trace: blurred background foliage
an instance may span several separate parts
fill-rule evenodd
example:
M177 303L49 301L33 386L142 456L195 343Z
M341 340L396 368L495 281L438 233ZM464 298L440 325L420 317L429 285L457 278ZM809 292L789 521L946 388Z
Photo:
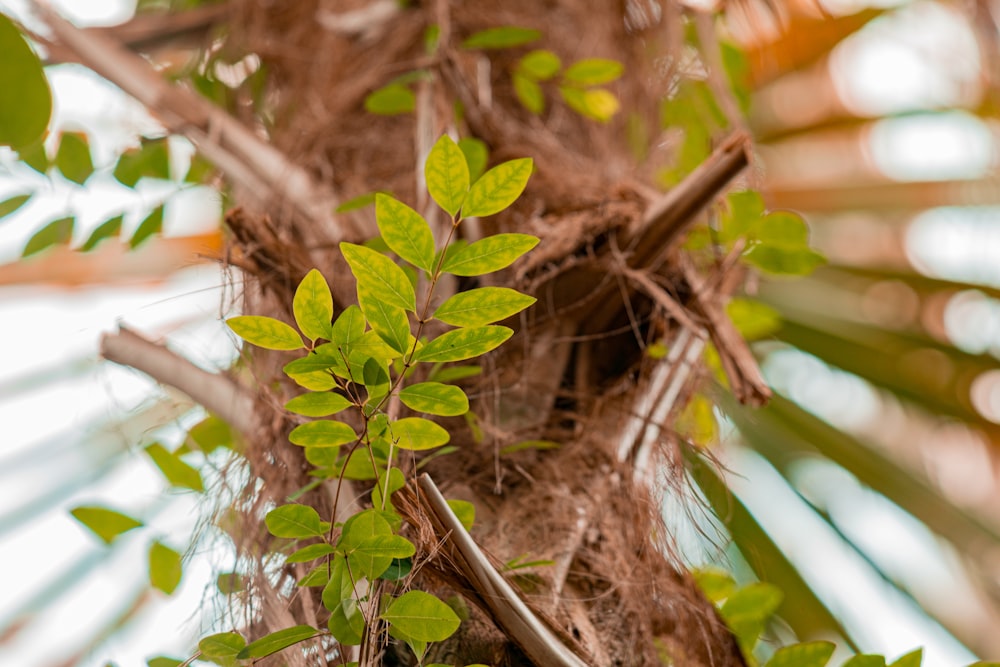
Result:
M806 277L754 277L728 312L753 345L776 396L764 410L741 408L720 387L693 401L677 428L723 461L725 472L691 461L692 493L716 509L717 521L679 501L665 508L683 553L709 590L730 585L721 565L743 585L758 579L775 584L784 594L761 655L793 639L831 638L843 648L896 656L923 645L925 664L951 666L1000 656L1000 362L1000 182L996 169L1000 50L994 5L985 0L882 2L788 0L759 4L746 0L718 8L692 5L685 10L689 62L662 111L677 157L656 176L667 189L704 160L723 129L746 129L756 140L756 156L747 183L763 196L731 195L686 242L693 252L707 252L742 235L765 210L801 212L821 258L801 243L781 259L747 257L752 264ZM0 462L0 662L23 666L139 664L159 652L179 656L227 609L220 594L240 591L232 547L199 522L198 489L225 494L218 472L238 445L223 424L140 375L96 360L97 335L118 320L164 337L206 369L228 368L238 347L218 324L233 300L212 261L219 254L222 199L210 168L184 140L167 136L141 107L112 86L52 55L47 73L56 98L52 131L45 143L3 154L0 178L0 318L6 325L0 360L0 417L7 426ZM190 81L200 94L237 114L266 108L254 59L185 41L184 18L212 14L217 4L140 1L135 16L127 3L62 3L62 10L79 23L113 26L133 47L154 52L164 75ZM145 524L105 547L71 520L68 509L89 503L117 508ZM157 544L185 558L180 586L151 560ZM143 21L145 13L171 9L176 33ZM32 27L25 5L7 0L0 8ZM650 141L642 125L627 124L638 154ZM524 105L538 104L530 84L521 82Z

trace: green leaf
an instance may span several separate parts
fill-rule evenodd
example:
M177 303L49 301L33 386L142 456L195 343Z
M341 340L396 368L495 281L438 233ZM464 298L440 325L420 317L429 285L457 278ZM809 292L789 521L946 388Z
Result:
M226 324L238 335L249 343L266 349L279 350L294 350L303 348L304 344L299 334L289 325L276 319L264 316L238 316L226 320Z
M485 143L479 139L473 138L464 138L459 140L458 145L466 160L469 172L470 183L478 179L484 171L488 161L488 150Z
M216 585L219 591L225 595L231 595L246 590L245 582L242 576L235 572L220 573L216 579Z
M118 215L104 222L95 229L87 240L79 249L83 252L87 252L95 248L101 241L111 237L118 237L121 231L124 215Z
M893 662L889 667L921 667L922 661L923 650L919 648L915 650L903 655Z
M299 625L272 633L255 641L248 645L238 653L237 658L242 660L250 658L259 658L271 655L288 647L317 635L319 631L307 625Z
M412 90L406 86L398 83L393 83L378 89L374 91L364 99L364 108L371 113L382 115L398 115L414 111L416 104L415 96Z
M372 490L372 505L377 509L391 511L393 508L391 504L391 498L394 493L405 486L406 482L403 473L399 468L394 466L389 469L388 483L387 484L385 474L381 474L377 483ZM382 495L387 492L388 498L388 509L383 502Z
M336 207L335 213L344 213L360 209L374 204L375 197L378 192L376 191L362 194L352 198Z
M225 632L211 635L200 640L198 644L198 648L202 655L209 658L235 659L237 654L246 646L245 640L240 634L233 632Z
M91 156L88 138L84 133L65 132L60 135L60 139L55 158L55 164L59 171L69 180L82 185L93 172L94 168Z
M535 115L541 115L545 108L545 99L543 91L539 84L531 78L519 72L515 72L512 78L515 94L524 108Z
M348 562L353 573L358 573L370 579L378 578L384 574L394 559L407 558L413 556L415 552L415 547L412 542L399 535L380 535L366 537L360 540L348 555Z
M71 510L71 515L94 533L107 544L111 543L115 538L121 534L139 527L143 526L143 523L131 517L110 509L96 506L80 506Z
M563 75L563 80L578 86L589 86L602 85L616 80L621 77L624 71L623 64L614 60L599 58L590 58L578 61L567 68Z
M489 170L473 184L462 207L462 217L483 217L495 214L507 208L518 198L525 188L533 168L532 158L522 158L504 162Z
M204 485L199 471L185 462L176 454L168 451L157 442L146 447L145 451L167 480L172 486L189 489L199 492L204 491Z
M398 420L391 424L391 436L397 447L404 450L419 451L435 448L445 444L450 440L450 433L439 425L426 419L413 417Z
M50 222L30 238L22 253L22 257L27 257L55 245L68 245L72 239L75 217L65 217Z
M286 403L285 408L293 413L310 417L324 417L339 413L352 405L351 401L339 394L331 392L314 392L297 396Z
M382 238L389 248L403 259L429 273L433 270L433 263L435 255L434 241L430 227L421 215L405 204L387 195L377 194L375 198L376 214L376 221ZM464 169L464 157L458 156Z
M6 15L0 14L0 52L3 56L0 60L0 89L4 92L0 106L0 144L19 150L36 142L46 131L52 111L52 99L50 89L40 61L12 21Z
M463 390L457 387L437 382L424 382L405 387L398 394L401 401L408 407L417 412L427 413L442 416L460 416L469 410L469 401Z
M370 287L367 283L358 283L358 298L361 309L369 323L380 339L386 343L392 350L399 354L405 354L409 347L410 331L409 322L405 311L401 308L383 301Z
M413 566L411 557L410 558L394 559L388 568L380 576L381 579L389 581L400 581L409 575Z
M327 391L334 388L338 385L331 375L325 372L306 372L302 373L290 372L286 370L288 377L301 387L311 391Z
M408 637L425 642L443 641L453 634L460 626L460 619L449 606L434 596L422 591L413 590L406 593L393 601L382 615L383 619Z
M370 291L371 295L389 305L415 312L415 294L413 286L400 267L383 255L366 247L344 242L342 242L340 248L358 283L359 289L364 286Z
M558 72L562 65L561 61L557 55L551 51L547 50L535 50L525 55L518 63L518 71L524 75L536 81L545 81L555 76Z
M172 594L178 585L182 577L182 561L179 553L159 542L155 542L150 546L149 557L149 578L152 586L168 595Z
M471 530L475 520L476 509L473 503L467 501L454 499L448 499L447 503L463 526L467 531Z
M799 248L808 246L809 234L808 225L799 215L784 211L777 211L764 216L754 227L752 231L756 239L760 242L785 248Z
M434 312L433 317L448 324L462 327L479 326L503 320L521 311L535 303L536 299L509 288L499 287L484 287L457 293L447 300Z
M334 548L325 543L319 543L304 547L290 554L286 559L286 563L295 563L306 562L334 553Z
M732 575L725 570L717 567L696 568L692 573L699 587L706 597L714 603L718 603L727 598L735 591L736 585Z
M756 582L743 587L730 596L722 607L721 614L737 638L747 654L751 651L770 617L777 609L783 598L782 593L775 586L761 582Z
M293 300L293 312L296 323L303 334L312 340L322 338L330 341L332 334L333 303L331 291L326 280L318 270L312 269L306 275L297 287Z
M184 661L179 659L163 656L159 656L147 660L147 667L179 667L184 664Z
M232 428L224 421L215 415L210 415L188 430L188 437L198 449L208 454L220 447L231 447L233 440Z
M164 215L164 205L162 204L152 210L148 216L141 222L129 241L129 246L133 249L137 247L150 237L161 232L162 230Z
M5 217L15 212L23 206L32 197L32 193L17 195L0 202L0 218Z
M335 639L343 645L357 645L361 643L365 622L353 598L354 592L354 585L347 570L346 560L343 556L332 559L331 568L331 574L329 580L322 593L323 604L332 613L328 622L328 628Z
M435 368L428 377L429 381L444 382L453 382L467 378L478 376L483 372L481 366L467 365L461 365L459 366L451 366L443 368Z
M872 654L857 654L844 662L842 667L886 667L886 661L884 656Z
M520 451L531 450L550 450L559 448L560 444L552 441L544 440L525 440L504 447L499 450L499 455L506 455Z
M166 180L170 178L168 145L165 137L152 140L143 139L140 147L130 149L122 154L117 161L113 174L116 179L125 186L133 188L142 177L148 177ZM197 155L192 161L192 170L194 170L198 161Z
M328 569L325 563L315 567L297 582L297 587L321 587L326 586L329 580Z
M267 513L265 517L265 523L269 532L276 537L289 538L300 538L320 536L324 534L324 526L316 510L310 506L299 504L288 504L279 506Z
M744 259L749 263L766 272L779 275L807 275L827 261L823 256L809 248L786 248L763 244L754 246L744 255Z
M446 133L440 137L431 150L425 164L425 177L429 194L439 206L453 217L458 213L464 201L470 186L469 166L462 151Z
M511 337L513 331L506 327L492 325L481 327L463 328L447 332L428 343L416 352L414 360L428 362L444 362L465 360L481 355L494 349Z
M341 422L326 420L318 420L297 426L289 435L289 439L293 444L306 447L335 447L355 440L357 436L350 426Z
M757 340L772 335L781 328L781 318L780 313L768 305L756 300L741 298L733 298L726 305L726 312L743 339L750 341Z
M45 175L51 165L46 151L44 139L40 138L30 145L22 148L18 150L18 158L25 164L41 174Z
M462 46L467 49L497 49L510 48L536 41L541 38L541 32L537 30L514 26L505 26L492 28L477 32L470 36L462 42Z
M526 234L506 233L483 238L446 257L442 270L460 276L476 276L494 272L509 266L521 256L535 247L539 243L539 238Z
M620 109L620 103L617 97L608 90L597 88L583 90L563 85L559 90L563 98L572 109L581 115L602 122L608 122Z
M352 305L346 308L337 318L333 325L331 342L337 346L347 347L362 337L365 333L365 327L366 323L363 314L358 306Z
M827 641L812 641L784 647L776 651L768 661L764 667L824 667L832 655L835 649L835 644Z

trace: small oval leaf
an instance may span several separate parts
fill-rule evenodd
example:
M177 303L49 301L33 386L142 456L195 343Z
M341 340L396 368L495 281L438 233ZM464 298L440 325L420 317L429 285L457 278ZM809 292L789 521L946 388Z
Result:
M269 532L276 537L289 538L302 538L319 536L323 534L323 524L316 510L310 506L299 504L286 504L271 510L265 517L265 523Z
M541 32L537 30L515 26L503 26L488 29L477 32L467 38L462 42L462 46L467 49L498 49L515 47L535 41L541 38Z
M64 177L73 182L82 185L94 171L90 150L88 137L84 133L65 132L60 135L60 139L55 158L55 164Z
M46 132L52 109L52 97L40 59L31 49L15 25L6 15L0 14L0 52L3 56L0 60L0 88L4 93L0 107L0 145L10 146L16 150L31 145Z
M557 74L562 64L558 56L550 50L535 50L525 55L518 63L518 70L524 75L536 81L544 81L551 78Z
M441 136L429 153L425 166L425 177L429 194L441 208L454 217L460 209L470 187L469 166L462 151L447 134Z
M441 362L458 361L475 357L490 351L494 349L507 340L514 333L510 328L494 325L480 327L463 328L447 332L426 344L416 352L414 360L428 362Z
M469 408L469 402L465 393L458 387L437 382L424 382L405 387L399 393L400 400L408 407L415 411L442 416L458 416L466 413Z
M205 657L214 658L234 658L246 645L244 638L240 634L233 632L228 632L211 635L202 639L198 645L199 650Z
M388 195L379 193L375 196L376 220L382 238L388 247L403 259L429 273L433 270L433 264L435 253L433 236L429 225L420 214L405 204ZM465 159L460 157L463 167Z
M452 609L439 599L423 591L412 590L395 599L382 614L382 618L391 625L397 628L407 637L425 642L443 641L452 635L458 628L461 621Z
M310 417L324 417L339 413L354 404L346 398L333 392L312 392L295 397L286 403L285 408L293 413Z
M391 438L400 449L415 451L419 451L436 448L447 443L450 439L450 434L441 426L426 419L413 417L398 420L390 425Z
M293 444L306 447L335 447L355 440L357 436L350 426L341 422L326 420L319 420L297 426L289 435L289 439Z
M614 60L599 58L588 58L576 62L566 69L563 75L564 80L575 85L584 86L592 86L605 84L616 80L621 77L624 71L624 65L620 62Z
M495 214L507 208L518 198L525 188L533 168L532 158L522 158L505 162L489 170L473 184L462 207L462 217L483 217Z
M359 286L365 285L372 295L390 305L408 310L415 311L415 294L413 286L402 269L387 257L376 251L359 245L343 242L339 246Z
M313 637L319 633L316 629L306 625L299 625L272 633L255 641L248 645L237 654L237 659L259 658L269 656L297 643Z
M415 111L416 99L412 90L403 84L394 83L375 90L364 99L364 106L367 111L380 115L397 115Z
M170 452L157 442L146 447L145 451L170 484L175 487L184 488L199 492L204 491L204 485L200 472L185 462L175 453Z
M28 202L32 196L32 192L11 197L1 202L0 203L0 218L5 217L15 212Z
M504 233L484 238L469 245L446 257L442 270L460 276L476 276L497 271L507 267L538 244L539 238L530 235L514 233Z
M484 287L457 293L442 304L435 312L433 317L448 324L462 327L479 326L503 320L521 311L535 303L536 299L509 288L497 287Z
M118 215L104 222L95 229L84 244L79 248L83 252L87 252L93 249L102 241L106 239L119 236L121 231L124 215Z
M238 335L249 343L266 349L279 350L296 350L304 347L301 337L290 325L276 319L264 316L238 316L226 320L226 324Z
M182 559L179 553L159 542L155 542L150 546L149 557L149 578L152 586L168 595L172 594L178 585L182 577Z
M334 549L329 544L323 543L320 543L307 546L292 553L286 559L286 563L295 563L306 562L334 553Z
M316 269L311 269L297 287L293 300L293 312L296 323L303 334L312 340L322 338L330 341L332 334L333 300L329 285L321 273Z
M96 506L81 506L71 510L72 516L94 533L108 545L120 534L142 526L143 523L131 517L110 509Z

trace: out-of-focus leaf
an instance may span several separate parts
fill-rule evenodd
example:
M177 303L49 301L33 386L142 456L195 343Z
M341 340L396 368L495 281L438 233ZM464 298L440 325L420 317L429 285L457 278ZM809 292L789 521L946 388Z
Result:
M516 47L536 41L541 38L541 32L537 30L514 26L505 26L487 29L473 34L462 42L462 46L467 49L499 49Z
M6 15L0 14L0 52L3 56L0 60L0 88L3 92L0 102L0 144L19 150L36 142L47 129L52 109L52 97L40 60L31 49L15 25Z
M119 512L102 507L94 506L79 506L70 511L73 517L89 529L108 545L121 534L142 526L142 522Z
M21 253L24 258L42 251L50 247L58 245L68 245L72 239L75 222L75 217L64 217L50 222L32 236Z
M55 163L59 171L69 180L81 185L87 180L94 170L88 138L85 134L72 132L65 132L60 135L60 140L56 154Z
M182 559L179 553L159 542L154 542L151 546L149 552L149 573L150 585L168 595L172 594L179 584L182 577Z

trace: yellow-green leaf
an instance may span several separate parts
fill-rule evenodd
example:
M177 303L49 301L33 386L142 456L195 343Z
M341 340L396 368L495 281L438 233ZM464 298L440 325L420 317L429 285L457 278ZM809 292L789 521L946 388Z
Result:
M479 326L503 320L521 311L535 303L536 299L509 288L499 287L484 287L457 293L443 303L434 313L434 318L446 323L462 327Z
M447 503L462 525L467 531L471 530L475 520L476 509L473 503L467 501L454 499L448 499Z
M372 328L381 339L393 350L399 354L404 354L407 350L410 337L409 322L405 311L401 308L383 301L367 283L358 283L358 296L361 309Z
M469 408L469 401L464 392L458 387L437 382L424 382L405 387L399 393L400 400L408 407L415 411L442 416L458 416L467 412Z
M84 133L65 132L61 134L55 160L56 167L67 179L81 185L87 180L94 170L88 139Z
M107 544L111 543L118 535L142 526L142 522L116 511L96 506L81 506L71 510L72 516L94 533Z
M352 305L346 308L337 318L332 328L332 335L331 342L337 346L346 348L364 335L366 323L363 314L358 306Z
M352 405L350 401L342 395L328 391L326 392L312 392L295 397L286 403L286 409L296 414L311 417L324 417L339 413Z
M609 91L601 88L587 89L580 89L568 86L561 86L560 93L569 106L578 113L586 117L602 122L608 122L620 109L620 103L617 97Z
M367 111L380 115L397 115L412 112L415 108L416 99L413 91L404 85L397 83L393 83L378 89L374 91L365 98L364 105Z
M462 42L462 46L467 49L498 49L515 47L535 41L541 38L541 32L537 30L515 26L503 26L483 30L475 33Z
M292 553L286 559L286 563L293 563L306 562L334 553L334 549L329 544L323 543L318 543L307 546Z
M884 656L875 654L856 654L844 662L841 667L886 667L886 661Z
M438 205L453 217L457 214L463 203L470 187L469 167L462 151L446 133L440 137L431 150L425 164L425 177L429 193Z
M518 71L524 75L536 81L545 81L551 78L557 74L561 66L561 61L557 55L551 51L547 50L535 50L525 55L519 62L518 67Z
M297 426L289 435L289 439L293 444L306 447L335 447L355 440L357 436L350 426L341 422L326 420L318 420Z
M580 86L592 86L605 84L617 80L623 74L624 68L623 64L614 60L599 58L589 58L578 61L567 68L563 75L564 81Z
M299 504L286 504L271 510L265 517L265 523L269 532L276 537L289 538L302 538L320 536L324 531L324 525L315 509L310 506Z
M259 658L269 656L297 643L313 637L319 632L315 629L307 625L299 625L272 633L255 641L248 645L237 654L237 659Z
M449 606L434 596L422 591L412 590L395 599L382 614L382 618L409 638L425 642L443 641L452 635L460 626L460 619Z
M403 259L428 272L432 272L435 253L434 240L429 225L420 214L405 204L388 195L377 194L375 198L376 220L382 238L389 248ZM465 168L464 159L459 153L459 159ZM430 170L430 156L427 163ZM427 186L431 188L430 179ZM428 180L432 176L428 172ZM435 191L431 190L432 197Z
M279 320L264 316L238 316L226 320L227 325L238 335L249 343L266 349L279 350L296 350L304 347L301 337L291 326Z
M404 450L419 451L436 448L447 443L450 439L450 433L439 425L426 419L415 417L410 417L393 422L390 427L392 440L396 443L396 446Z
M923 651L919 648L901 656L898 659L891 663L890 667L921 667Z
M506 327L491 325L482 327L463 328L447 332L428 343L415 353L416 361L435 362L443 362L458 361L475 357L495 349L512 335L513 331Z
M415 311L415 292L412 284L400 267L385 256L374 250L359 245L343 242L340 248L358 283L359 289L363 286L368 288L372 296L389 305L412 311Z
M515 94L522 105L530 112L536 115L540 115L545 110L545 100L543 91L539 84L533 79L519 72L515 72L512 78Z
M313 340L321 338L330 340L332 336L333 302L331 292L326 280L317 269L311 269L297 287L293 300L293 312L297 325L304 335Z
M75 217L65 217L50 222L30 238L22 253L24 258L55 245L67 245L71 241L75 222Z
M148 557L149 565L149 578L152 586L168 595L172 594L178 585L182 577L182 561L179 553L159 542L154 542L150 548Z
M27 194L17 195L0 202L0 218L6 217L20 209L32 196L31 192Z
M478 179L485 170L488 160L489 154L486 145L482 140L474 138L464 138L459 140L458 145L466 160L469 172L470 183Z
M0 14L0 53L4 54L0 60L0 90L4 91L0 103L0 145L10 146L16 150L31 145L45 133L51 116L52 104L51 92L40 61L14 24L6 15Z
M835 644L827 641L812 641L788 646L778 649L767 662L765 667L824 667L832 655L835 649Z
M506 233L487 237L465 247L446 257L442 270L460 276L476 276L497 271L507 267L538 244L539 238L526 234Z
M199 471L185 462L176 454L168 451L157 442L146 447L145 451L170 484L177 487L189 489L200 492L204 491L203 481Z
M489 170L473 184L462 207L462 217L483 217L495 214L507 208L518 198L525 188L533 168L533 161L528 157L505 162Z
M224 658L235 659L236 656L246 645L244 638L240 634L233 632L225 632L211 635L202 639L198 645L198 649L205 657L212 658Z
M354 584L347 569L346 559L342 556L333 559L331 564L329 580L323 590L322 595L323 604L332 613L328 622L328 628L335 639L342 644L349 645L357 645L361 643L365 622L353 598L354 590Z

